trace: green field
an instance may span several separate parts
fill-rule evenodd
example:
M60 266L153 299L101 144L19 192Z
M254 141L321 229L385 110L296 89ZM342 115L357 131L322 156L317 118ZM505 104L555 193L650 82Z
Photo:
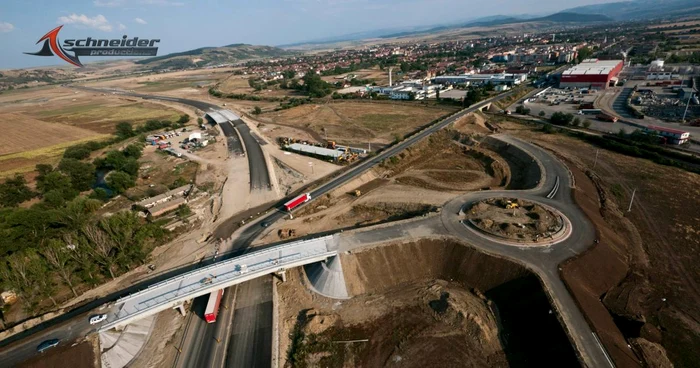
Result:
M111 132L116 123L124 121L128 121L136 124L155 119L158 120L176 120L180 114L176 111L160 105L141 102L137 102L124 105L105 106L97 103L71 106L61 108L31 112L29 114L34 117L41 120L50 122L68 124L88 129L102 133Z

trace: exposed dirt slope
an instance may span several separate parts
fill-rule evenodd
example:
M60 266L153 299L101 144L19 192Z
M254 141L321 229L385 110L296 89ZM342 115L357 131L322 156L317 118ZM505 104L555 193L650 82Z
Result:
M565 269L564 276L594 324L596 330L607 330L612 335L620 334L611 329L611 317L601 317L603 304L616 319L617 325L630 343L642 338L653 343L660 343L667 351L668 356L676 367L695 367L700 359L700 299L700 268L696 266L700 260L700 191L700 176L679 169L655 164L649 161L600 150L595 169L597 187L584 188L585 176L578 174L577 185L585 194L576 197L601 231L601 241L599 245ZM534 140L559 152L580 167L593 168L597 148L580 141L560 135L550 135L520 130L518 134ZM617 347L609 348L611 354L629 355L625 341L618 340ZM636 347L645 358L654 352L643 342ZM622 212L628 207L633 189L637 191L631 212ZM602 195L600 201L596 198L595 189Z

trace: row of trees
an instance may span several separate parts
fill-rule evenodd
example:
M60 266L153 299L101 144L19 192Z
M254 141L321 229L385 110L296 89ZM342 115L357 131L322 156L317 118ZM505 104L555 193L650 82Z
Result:
M83 159L91 153L82 148L67 150L62 159L56 167L48 164L37 164L36 191L31 190L23 176L18 175L0 184L0 207L13 208L24 202L39 196L43 200L35 205L39 209L54 209L62 207L81 193L91 190L95 185L98 171L105 173L109 172L106 178L106 185L113 193L120 194L134 185L140 167L138 161L143 147L139 144L131 144L121 151L109 151L104 158L96 158L91 164ZM105 200L109 198L107 190L95 187L89 197L96 199Z
M119 212L109 217L99 218L95 213L102 205L101 201L81 196L72 200L61 208L46 210L34 208L24 209L16 208L0 210L0 281L6 289L13 290L26 302L25 307L34 312L40 309L42 300L49 299L53 305L57 305L56 295L60 284L70 289L73 296L77 296L80 285L94 286L108 278L113 278L146 260L149 246L164 238L167 233L157 225L146 223L132 212Z
M114 277L146 261L150 247L163 240L167 232L158 225L147 222L131 212L120 212L104 218L97 212L111 195L122 193L135 184L140 165L138 161L142 154L143 145L139 143L130 144L120 150L111 150L89 162L91 152L151 130L177 127L189 121L189 116L183 114L177 122L152 120L135 129L130 123L119 123L113 139L99 142L89 142L68 148L57 166L37 164L36 190L30 189L23 176L17 176L0 184L0 281L5 289L16 291L30 311L36 312L46 306L41 304L42 300L51 300L55 306L60 285L64 285L77 297L81 285L92 286ZM17 207L22 203L39 196L40 201L27 208ZM104 188L95 186L99 172L105 179Z

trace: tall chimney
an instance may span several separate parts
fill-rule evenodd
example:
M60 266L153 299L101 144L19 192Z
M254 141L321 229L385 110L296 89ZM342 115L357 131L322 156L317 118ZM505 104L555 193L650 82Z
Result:
M390 67L389 70L389 87L392 87L392 73L393 67Z

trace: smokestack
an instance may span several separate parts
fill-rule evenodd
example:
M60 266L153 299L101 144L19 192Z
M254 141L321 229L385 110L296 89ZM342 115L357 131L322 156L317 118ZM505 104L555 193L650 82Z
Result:
M392 87L392 73L393 67L390 67L389 70L389 87Z

